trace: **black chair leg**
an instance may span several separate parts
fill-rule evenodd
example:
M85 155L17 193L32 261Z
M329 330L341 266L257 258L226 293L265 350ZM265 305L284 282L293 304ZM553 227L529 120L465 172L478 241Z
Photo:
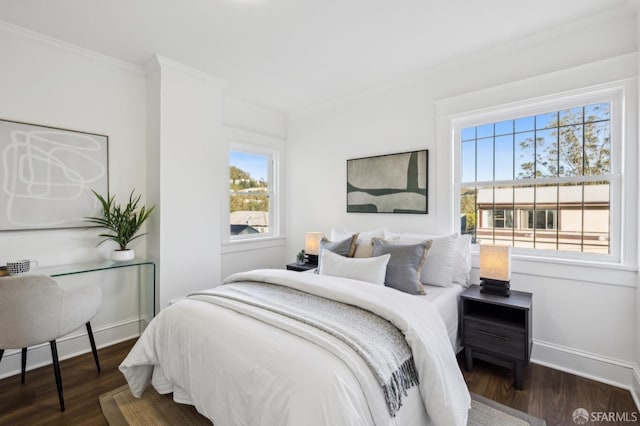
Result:
M0 349L0 360L1 362L4 353L4 349Z
M54 372L59 399L61 411L65 411L65 408L63 394L62 380L60 371L60 367L58 357L57 346L55 340L52 340L50 343L52 355Z
M101 369L98 356L95 342L90 322L87 322L86 325L87 332L89 337L93 355L96 365L98 371L101 371Z
M25 382L26 369L27 353L27 348L22 348L22 353L21 372L21 383L24 384Z

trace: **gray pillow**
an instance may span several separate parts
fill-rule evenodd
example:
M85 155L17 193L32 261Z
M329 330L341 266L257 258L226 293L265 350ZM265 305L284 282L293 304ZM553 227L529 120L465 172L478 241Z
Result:
M394 244L379 238L373 238L373 256L378 256L386 254L390 254L391 256L387 265L385 281L385 285L406 293L417 295L418 294L424 294L424 288L419 279L421 270L425 260L427 251L431 245L431 241L425 241L415 244Z
M347 257L353 257L356 249L356 243L358 235L357 233L346 239L340 241L332 242L327 239L323 237L320 243L320 252L325 249L337 254Z

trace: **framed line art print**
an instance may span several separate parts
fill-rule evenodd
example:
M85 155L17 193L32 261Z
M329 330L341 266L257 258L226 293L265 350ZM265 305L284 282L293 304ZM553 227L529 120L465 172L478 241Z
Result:
M7 120L0 120L0 231L9 231L89 227L84 217L101 215L101 207L91 190L104 194L108 194L108 136Z
M372 213L395 213L428 214L428 150L408 152L353 159L347 160L347 212Z

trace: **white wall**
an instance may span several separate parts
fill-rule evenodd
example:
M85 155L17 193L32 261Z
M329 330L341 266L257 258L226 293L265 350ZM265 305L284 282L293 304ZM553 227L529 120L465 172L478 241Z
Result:
M637 76L637 56L636 19L634 13L623 9L593 19L557 29L465 58L451 64L411 75L373 90L293 114L289 117L287 158L288 234L286 254L291 258L299 248L305 232L312 230L328 233L333 226L344 226L355 231L379 228L428 233L443 233L455 230L452 209L452 166L450 134L438 132L438 115L445 115L440 101L475 92L482 93L476 105L468 104L468 111L491 105L500 105L511 101L515 91L525 99L624 78ZM534 361L627 387L632 386L632 371L636 358L636 240L628 242L633 254L626 267L611 270L514 259L512 288L534 292ZM346 159L404 151L429 148L429 215L346 214ZM634 170L626 170L633 177L627 183L631 197L627 211L632 213L625 230L636 236L637 176ZM637 157L637 112L626 116L630 138L627 142L634 162ZM633 110L637 111L637 98L631 93Z
M158 207L158 218L150 224L156 237L151 240L158 267L158 300L160 308L166 307L171 300L182 297L190 292L211 287L220 281L220 196L218 182L224 181L226 175L224 158L227 154L222 135L222 89L224 84L214 77L164 58L157 57L149 66L148 100L150 113L148 118L150 128L148 146L150 153L148 160L157 162L150 165L149 183L150 193L156 198L152 200Z
M636 277L636 311L635 330L636 352L635 365L634 372L635 376L634 387L634 393L636 396L640 396L640 273ZM636 28L636 38L639 46L640 44L640 6L637 7ZM638 76L640 80L640 57L639 55L638 72ZM638 125L638 141L640 141L640 125ZM640 228L637 235L637 241L640 241ZM637 164L640 164L640 152L637 160ZM640 84L638 90L638 97L640 100ZM640 249L638 255L639 256L638 265L640 265ZM639 175L638 188L640 188L640 177ZM637 405L640 405L640 404L637 400ZM640 203L640 195L638 202ZM639 205L639 212L640 210L640 204Z
M284 240L274 241L267 244L245 244L232 250L221 250L221 224L225 224L228 207L223 201L227 193L229 143L222 128L232 128L257 137L285 139L284 118L281 113L224 95L225 84L212 76L162 57L156 57L147 67L148 192L150 201L158 205L158 213L149 222L150 234L148 240L150 257L158 264L157 295L158 308L163 308L172 300L182 297L190 292L218 285L221 278L235 272L257 268L282 267Z
M122 165L121 170L110 170L109 176L110 192L126 197L133 187L143 194L146 188L144 81L142 73L107 59L69 48L65 48L10 27L0 28L3 64L0 68L0 118L109 135L109 159L111 164ZM41 266L99 258L102 252L94 247L100 240L95 229L91 230L10 232L0 233L0 263L25 257L38 259ZM144 255L144 240L136 247Z
M0 29L0 51L3 56L3 65L0 69L0 118L109 135L110 191L120 198L125 197L134 187L148 205L156 204L157 208L147 224L148 235L132 244L138 255L157 262L156 301L158 308L192 291L217 285L222 277L220 239L221 201L226 193L228 146L221 133L223 125L284 139L284 119L282 113L222 95L224 84L215 78L167 59L157 59L145 70L13 26L3 25ZM97 229L0 232L0 265L11 259L29 258L38 260L41 266L70 264L108 257L111 245L95 246L100 240ZM138 293L135 271L120 270L57 279L65 287L89 282L99 285L103 292L103 307L92 322L99 347L138 335ZM282 267L283 241L273 247L257 251L230 253L224 260L225 274L257 267ZM58 341L60 356L64 358L90 350L83 331L79 330ZM0 378L19 372L19 352L7 351L0 366ZM30 348L28 369L51 362L48 346Z
M109 135L109 159L112 166L109 174L110 192L125 198L134 187L138 193L146 193L145 126L145 76L137 69L110 59L71 47L58 44L29 32L10 26L0 26L0 52L3 58L0 70L0 118ZM9 260L25 258L37 259L41 266L64 264L94 260L108 255L109 245L95 247L100 240L97 229L88 229L5 232L0 232L0 265ZM132 330L130 326L137 313L137 306L132 309L130 302L137 300L137 287L120 272L94 273L77 278L59 278L61 285L71 285L90 276L91 281L101 286L104 294L111 299L105 302L93 324L98 346L137 334L137 324ZM60 356L64 358L73 353L90 349L87 339L62 339L59 345ZM19 368L18 357L8 352L0 365L0 377L7 375ZM30 366L43 362L50 362L49 348L30 351ZM145 240L132 244L140 256L145 256Z
M223 102L223 111L222 120L224 126L257 134L282 139L286 138L286 127L285 118L283 113L270 108L256 105L230 95L225 95Z

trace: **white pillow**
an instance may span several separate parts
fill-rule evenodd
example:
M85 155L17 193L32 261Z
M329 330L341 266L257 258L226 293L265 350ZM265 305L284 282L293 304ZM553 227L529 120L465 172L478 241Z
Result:
M452 257L452 282L466 286L470 286L470 272L472 267L471 244L471 235L468 234L464 235L453 234L457 236ZM385 231L385 239L396 243L400 243L404 240L411 242L426 240L432 240L446 237L442 235L430 235L406 233L401 233Z
M328 250L323 250L321 254L321 259L319 269L319 274L355 279L378 285L384 285L386 274L386 270L391 254L382 255L382 256L358 259L354 258L349 258L338 255Z
M470 272L472 267L471 246L471 234L466 234L464 235L459 235L457 239L453 255L453 271L452 278L453 282L466 286L470 285Z
M378 230L367 231L359 233L356 243L356 250L353 258L363 258L372 257L373 253L373 249L372 238L384 238L385 234L385 229L376 229ZM331 232L331 240L334 241L347 238L356 233L343 229L333 228Z
M431 247L427 250L427 255L420 274L420 281L424 284L445 287L450 286L453 281L453 255L457 238L457 234L453 234L436 238L424 235L416 234L400 234L397 239L398 244L410 244L428 240L432 241Z

